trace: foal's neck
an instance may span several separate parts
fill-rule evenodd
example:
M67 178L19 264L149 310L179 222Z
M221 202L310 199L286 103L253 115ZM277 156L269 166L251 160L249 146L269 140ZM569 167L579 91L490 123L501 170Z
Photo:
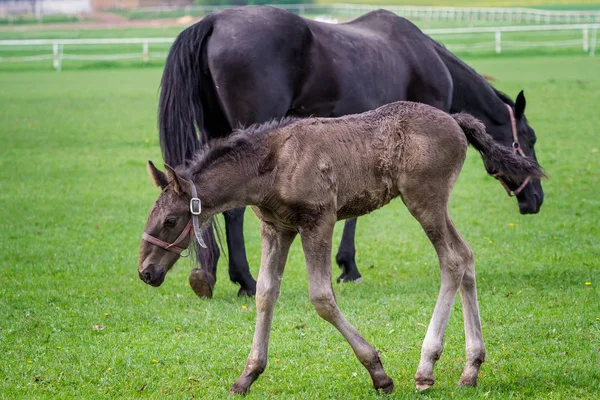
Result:
M262 194L263 182L266 178L259 174L259 159L254 155L250 155L244 159L232 161L226 160L213 163L197 173L192 178L197 188L199 198L201 199L203 208L213 214L221 213L236 208L259 204Z

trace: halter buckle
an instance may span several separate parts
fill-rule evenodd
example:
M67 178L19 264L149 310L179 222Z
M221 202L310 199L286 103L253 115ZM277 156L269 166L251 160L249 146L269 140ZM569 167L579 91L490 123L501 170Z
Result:
M513 149L518 150L520 146L519 142L515 141L512 144Z
M200 215L201 211L201 202L199 198L193 197L195 198L191 198L190 203L190 211L192 215Z

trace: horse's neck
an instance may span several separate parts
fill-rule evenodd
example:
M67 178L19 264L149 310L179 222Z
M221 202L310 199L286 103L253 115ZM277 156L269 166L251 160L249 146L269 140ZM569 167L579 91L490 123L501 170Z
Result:
M494 124L503 123L500 117L504 112L504 103L491 86L484 78L454 56L448 52L443 58L453 80L454 87L452 103L450 109L450 113L467 112L479 119L485 124L488 129Z

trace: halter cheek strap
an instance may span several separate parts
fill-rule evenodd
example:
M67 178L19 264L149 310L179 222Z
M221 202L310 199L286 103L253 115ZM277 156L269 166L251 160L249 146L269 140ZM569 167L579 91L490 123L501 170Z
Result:
M505 105L509 113L513 139L512 148L514 153L519 153L522 157L526 157L525 153L520 146L518 139L518 135L516 125L516 121L512 107L508 104ZM516 196L526 187L529 182L531 177L528 176L524 181L518 188L513 191L511 190L506 182L503 178L502 173L492 174L500 182L507 192L508 196Z

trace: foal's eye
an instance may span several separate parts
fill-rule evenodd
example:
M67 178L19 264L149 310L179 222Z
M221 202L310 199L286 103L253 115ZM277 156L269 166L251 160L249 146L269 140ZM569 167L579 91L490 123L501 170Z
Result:
M176 218L167 218L164 222L164 226L168 228L172 228L176 226L177 221Z

